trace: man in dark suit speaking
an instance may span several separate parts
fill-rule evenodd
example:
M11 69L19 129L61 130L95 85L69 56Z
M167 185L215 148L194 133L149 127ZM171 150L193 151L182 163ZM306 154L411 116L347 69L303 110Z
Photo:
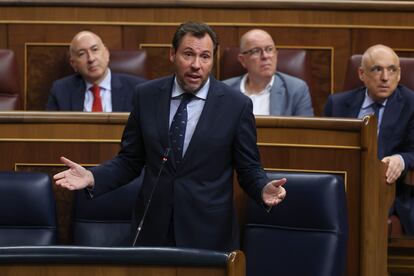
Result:
M382 45L374 45L366 50L362 57L361 66L358 73L365 86L347 92L334 94L330 96L324 110L325 115L333 117L349 117L360 118L370 114L375 114L378 121L378 157L388 165L385 176L388 183L394 183L397 179L397 197L390 212L397 215L400 219L405 233L414 235L414 191L412 187L404 183L404 177L400 177L406 169L414 169L414 92L403 86L398 84L400 77L400 63L397 54L389 47Z
M84 111L89 112L93 111L97 112L101 111L106 112L131 112L133 105L133 99L134 87L138 84L144 82L144 79L134 76L126 74L112 73L108 66L110 57L109 51L99 36L89 31L82 31L75 35L70 45L70 63L76 73L58 80L53 83L46 109L50 111Z
M287 179L269 181L261 166L259 153L256 141L256 129L251 100L239 92L230 88L217 80L210 74L213 67L213 62L218 43L216 35L205 23L188 22L179 26L173 38L170 59L175 68L175 75L149 81L137 87L135 106L127 122L122 139L122 148L116 157L102 165L88 170L65 158L60 159L70 168L54 176L57 185L73 190L87 188L94 197L126 183L133 178L140 174L142 167L146 168L144 180L135 205L135 226L145 217L136 245L143 246L172 246L210 249L228 251L238 248L238 232L233 203L233 173L236 169L240 186L259 203L271 208L279 203L285 198L286 192L282 186ZM151 205L146 209L150 200Z

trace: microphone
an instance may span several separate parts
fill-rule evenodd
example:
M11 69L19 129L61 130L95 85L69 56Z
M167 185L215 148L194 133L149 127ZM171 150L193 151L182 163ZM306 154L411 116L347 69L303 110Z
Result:
M138 239L140 233L142 229L143 224L148 210L154 193L158 184L160 177L161 174L164 168L165 164L168 160L169 155L170 151L170 148L166 148L162 157L162 160L160 168L158 172L158 174L153 186L152 190L147 203L145 207L143 215L138 226L136 230L136 234L133 242L132 247L134 247Z

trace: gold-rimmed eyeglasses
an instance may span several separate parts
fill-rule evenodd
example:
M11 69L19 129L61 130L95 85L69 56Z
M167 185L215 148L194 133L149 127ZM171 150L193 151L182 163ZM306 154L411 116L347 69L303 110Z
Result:
M274 55L276 51L276 48L273 46L266 46L268 47L260 48L262 47L257 47L243 51L243 52L240 53L243 55L248 55L252 57L259 57L265 53L268 55Z

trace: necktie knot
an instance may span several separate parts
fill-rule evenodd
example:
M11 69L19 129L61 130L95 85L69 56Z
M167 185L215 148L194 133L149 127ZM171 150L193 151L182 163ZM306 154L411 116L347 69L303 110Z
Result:
M181 101L180 105L182 104L186 105L194 98L194 94L190 93L183 93L181 97Z
M92 107L92 111L95 112L101 112L103 111L101 98L100 94L100 90L101 90L99 86L95 84L90 88L90 89L93 94L94 97Z
M99 95L100 93L100 87L98 85L94 84L90 89L94 95L94 96L98 96L96 95L101 96Z
M372 108L374 112L375 117L376 115L377 121L379 118L379 112L380 110L383 106L384 105L380 102L373 102L371 105Z

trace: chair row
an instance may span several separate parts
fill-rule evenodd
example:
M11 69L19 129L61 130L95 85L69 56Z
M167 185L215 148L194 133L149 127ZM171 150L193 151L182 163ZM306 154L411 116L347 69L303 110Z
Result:
M58 228L55 195L50 177L46 173L32 172L0 172L0 246L45 246L58 244ZM72 245L95 246L128 246L130 238L130 227L133 205L141 183L142 176L130 183L112 192L93 200L89 199L84 191L75 191L72 209L71 241Z
M267 172L270 179L288 178L286 186L288 196L283 203L269 213L261 206L249 199L247 207L246 223L243 228L242 249L246 255L247 275L267 275L276 268L280 275L344 275L346 264L348 225L346 198L343 179L339 175L319 173ZM48 246L57 244L56 211L51 181L47 174L30 172L0 172L0 179L0 242L0 246ZM88 199L83 191L76 191L73 209L73 244L79 246L109 247L129 246L131 211L141 182L142 176L129 184L93 200Z
M0 49L0 110L15 110L19 108L22 100L22 96L14 52L7 49ZM110 50L111 57L110 68L115 72L130 74L148 78L150 69L149 66L148 56L145 50L142 49L138 50ZM309 53L303 49L279 49L278 60L278 70L302 79L310 85L312 82L311 65L309 61ZM225 49L220 59L220 72L219 79L225 79L245 73L245 69L242 67L237 58L239 51L239 47L230 47ZM361 59L361 55L353 55L349 59L344 82L343 90L348 90L363 85L358 77L357 70L360 64ZM414 58L400 58L402 70L401 83L414 90L414 80L409 76L414 69ZM72 71L69 61L58 69L62 73L62 77ZM45 87L51 87L51 84L45 84Z

